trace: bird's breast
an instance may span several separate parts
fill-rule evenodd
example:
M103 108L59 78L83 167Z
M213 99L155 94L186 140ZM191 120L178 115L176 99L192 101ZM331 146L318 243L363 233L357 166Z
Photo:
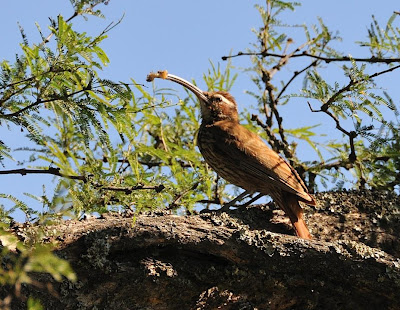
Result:
M241 158L233 157L229 150L235 143L234 138L229 130L211 125L202 125L198 133L197 143L200 151L207 164L224 179L230 183L251 191L257 191L257 186L252 187L258 182L250 182L249 175L245 170L241 169L240 160L246 160L246 158Z

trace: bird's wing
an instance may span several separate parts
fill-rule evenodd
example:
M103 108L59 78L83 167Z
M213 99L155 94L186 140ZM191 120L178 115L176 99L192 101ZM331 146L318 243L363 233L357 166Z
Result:
M267 180L273 185L284 191L292 193L299 197L305 202L309 204L316 204L313 198L308 192L307 188L302 180L292 166L288 163L274 151L267 146L259 136L239 124L234 124L225 122L217 122L208 129L215 131L213 135L216 139L215 144L216 151L224 154L228 160L232 160L237 164L239 169L247 171L258 180L261 184Z

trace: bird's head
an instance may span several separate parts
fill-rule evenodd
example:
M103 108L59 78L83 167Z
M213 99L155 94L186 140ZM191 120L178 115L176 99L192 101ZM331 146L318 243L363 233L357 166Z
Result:
M202 118L204 123L212 123L221 120L225 120L238 121L238 116L237 105L235 99L227 92L222 91L212 92L207 92L203 91L196 86L189 82L177 76L167 73L167 71L160 71L156 73L150 73L147 77L147 81L151 81L155 78L160 78L172 81L181 85L196 95L200 102Z
M227 92L221 91L215 92L203 92L207 99L206 101L200 100L201 107L202 117L205 122L212 121L225 120L238 121L238 116L237 105L234 97Z

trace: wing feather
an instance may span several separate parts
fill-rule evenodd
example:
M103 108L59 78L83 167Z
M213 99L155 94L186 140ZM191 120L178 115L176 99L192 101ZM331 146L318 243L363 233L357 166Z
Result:
M294 194L309 204L316 204L313 198L308 192L307 188L302 180L295 170L281 157L274 151L267 146L259 136L239 124L235 124L231 122L220 121L208 126L202 130L213 131L210 136L214 137L215 141L213 144L215 149L214 151L224 155L226 159L235 162L239 170L246 172L253 177L256 183L257 191L263 192L263 184L268 183L284 191Z

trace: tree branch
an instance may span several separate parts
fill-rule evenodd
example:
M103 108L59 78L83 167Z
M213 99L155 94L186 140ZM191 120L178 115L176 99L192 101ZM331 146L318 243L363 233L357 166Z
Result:
M197 188L200 183L201 182L196 182L189 188L188 188L182 192L175 195L175 196L172 202L167 206L166 210L171 210L178 206L178 202L188 193L193 191Z
M59 168L50 167L47 169L28 169L22 168L24 169L0 170L0 175L13 174L20 174L24 176L28 174L49 174L57 176L64 177L69 179L80 180L84 182L87 182L88 180L86 176L82 176L68 175L61 173Z
M356 156L354 144L354 139L358 136L357 132L353 131L348 131L342 127L338 118L338 117L328 110L328 105L325 109L323 104L319 110L315 110L312 108L310 103L308 102L309 107L312 113L313 112L323 112L329 116L335 121L336 127L337 129L349 137L350 146L351 152L350 150L349 158L350 162L354 163L357 159Z
M59 168L50 167L47 169L20 169L4 170L0 171L0 175L13 174L20 174L24 176L28 174L48 174L66 178L70 179L83 181L85 184L89 181L88 177L81 175L69 175L61 173ZM145 185L141 184L135 186L127 187L105 186L98 184L93 184L94 187L99 188L103 190L117 191L121 191L127 194L129 194L136 190L154 190L158 193L162 191L165 187L164 185L150 186Z
M321 106L319 110L314 110L309 102L308 103L309 107L312 112L323 112L332 118L335 122L337 129L349 137L350 149L349 159L351 163L355 162L357 158L354 144L354 140L359 134L355 131L348 131L341 126L340 122L338 117L328 110L331 104L336 101L339 96L344 93L350 91L352 87L364 81L364 79L355 80L350 78L350 82L335 93L323 104ZM383 74L393 71L400 68L400 64L396 66L382 71L380 71L368 76L367 79L372 79Z
M295 71L293 75L290 79L284 86L281 90L276 98L276 100L279 100L280 98L286 90L287 88L297 76L306 71L312 67L316 66L318 64L318 60L316 60L301 70L299 71Z
M163 185L149 186L141 184L135 186L127 187L107 186L103 186L98 184L94 186L97 187L103 190L116 191L124 192L126 194L131 194L133 191L138 190L154 190L158 193L162 191L166 187Z
M64 21L67 23L69 22L76 17L82 14L82 12L79 12L75 10L73 14L67 19ZM51 38L54 34L54 32L52 32L42 41L41 46L42 46L49 42ZM94 7L101 3L101 1L90 6L86 11L92 11Z
M72 93L65 95L48 99L45 100L39 99L25 107L15 112L7 114L0 115L0 117L5 118L9 118L17 116L28 110L33 108L38 105L44 103L51 102L59 100L64 100L77 94L88 91L89 90L88 88L84 88L84 89L76 91Z
M290 58L294 57L295 54L301 50L306 46L311 44L311 43L316 40L314 39L304 43L298 47L292 52L291 53L282 55L281 59L279 61L272 69L268 71L269 79L271 79L276 72L280 70L282 66L286 65ZM288 40L288 45L291 41Z
M44 75L51 73L56 73L69 72L73 71L71 69L55 68L54 68L51 63L50 66L49 70L43 72L37 75L33 75L24 79L0 87L0 89L3 89L15 86L19 84L20 84L32 81L33 80L40 77L40 79L42 79ZM7 100L1 100L0 103L1 103Z
M324 111L334 102L335 102L338 97L343 93L351 90L351 86L352 87L360 83L365 80L356 80L350 79L350 82L345 86L338 91L328 99L326 103L321 106L321 110ZM400 68L400 64L391 68L381 71L380 71L368 76L368 79L372 79L383 74L393 71L399 68Z
M295 72L291 79L286 83L275 98L275 89L271 82L272 77L285 65L288 63L289 59L293 57L296 53L300 51L305 47L311 44L315 39L310 40L302 44L289 53L285 53L292 42L292 39L288 39L283 53L284 57L281 57L277 64L268 70L261 67L262 75L262 80L265 85L265 89L264 93L268 95L268 100L264 100L264 106L265 114L267 119L266 126L261 126L266 130L268 135L272 141L271 145L275 151L283 151L286 157L290 160L294 155L292 151L289 147L289 144L286 138L283 126L283 120L279 113L277 106L280 98L294 79L302 73L318 63L318 60L313 61L312 63L301 70ZM279 143L271 129L273 121L273 116L277 123L280 139ZM259 125L261 120L254 118L253 114L253 119L258 121Z
M306 50L301 53L291 55L292 58L303 57L307 57L312 58L323 61L327 63L332 62L344 62L353 61L372 63L384 63L388 64L398 62L400 62L400 58L380 58L373 56L369 58L355 58L347 56L339 57L326 57L318 55L309 54ZM222 60L228 60L226 59L242 56L255 56L270 57L285 58L288 56L284 54L271 53L264 51L266 52L238 52L236 55L222 56Z

